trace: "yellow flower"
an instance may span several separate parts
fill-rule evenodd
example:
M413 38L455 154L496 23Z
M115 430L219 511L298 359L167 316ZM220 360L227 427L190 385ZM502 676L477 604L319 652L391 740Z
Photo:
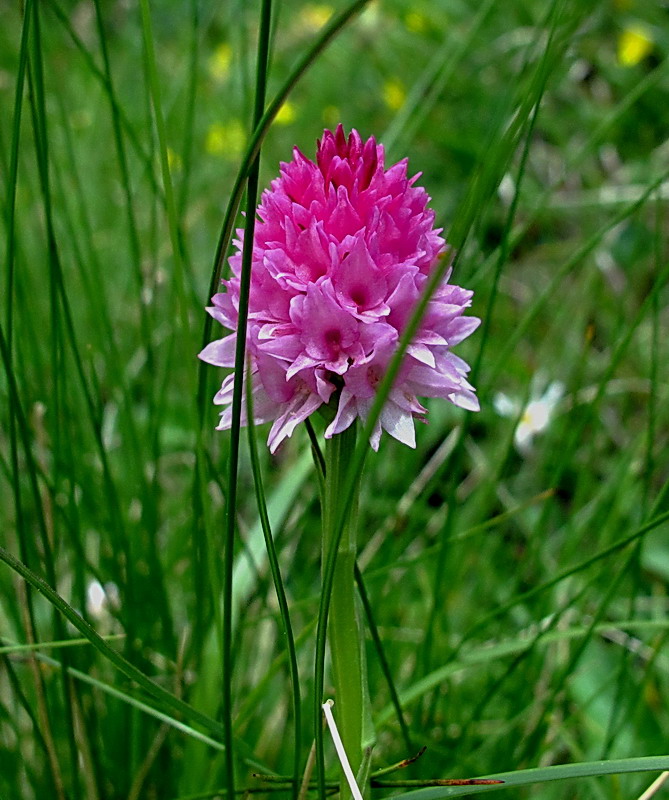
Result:
M629 67L637 65L652 51L654 42L648 29L640 25L629 25L621 34L618 40L618 60L621 65Z
M237 158L242 152L246 143L246 133L240 120L234 119L227 124L215 123L211 125L206 135L205 146L206 151L211 154L225 157L231 159Z
M275 119L276 123L280 125L287 125L293 122L296 118L296 113L295 106L290 101L286 101L281 107L278 112Z
M323 4L307 4L301 10L299 14L299 19L304 27L316 31L323 27L329 20L333 13L333 7Z
M408 11L404 17L404 24L408 31L418 34L425 33L429 27L429 19L424 13L417 11Z
M406 91L403 84L399 79L393 78L384 84L382 95L384 102L389 109L396 111L400 109L404 103L406 98Z
M232 60L232 48L227 42L223 42L215 49L209 60L208 65L209 72L212 78L218 82L222 82L228 77Z

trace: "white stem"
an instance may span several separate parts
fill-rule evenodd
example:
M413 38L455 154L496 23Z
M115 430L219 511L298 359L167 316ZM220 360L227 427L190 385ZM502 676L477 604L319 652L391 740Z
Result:
M322 706L325 716L341 766L354 799L355 800L363 800L362 796L353 773L340 736L331 710L334 701L329 699Z

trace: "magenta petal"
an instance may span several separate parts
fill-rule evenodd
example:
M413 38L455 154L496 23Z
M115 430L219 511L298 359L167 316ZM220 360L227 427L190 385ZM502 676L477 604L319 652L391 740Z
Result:
M448 330L448 342L449 346L453 346L459 343L466 338L480 326L480 319L473 317L462 317L450 323Z
M309 394L307 395L297 395L295 399L287 406L283 412L275 421L270 431L268 439L268 444L270 452L274 453L284 439L291 436L296 426L303 421L322 405L321 399L317 396Z
M224 338L210 343L199 353L198 357L202 360L215 366L224 367L233 367L235 362L235 352L237 336L234 333Z
M311 369L312 370L321 363L316 359L312 358L303 352L301 355L294 359L287 371L286 378L289 379L303 370Z

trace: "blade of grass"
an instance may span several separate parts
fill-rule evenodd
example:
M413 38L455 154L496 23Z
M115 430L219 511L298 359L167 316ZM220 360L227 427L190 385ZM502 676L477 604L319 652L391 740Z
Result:
M635 758L588 762L577 764L560 765L481 776L481 779L490 779L499 780L504 783L488 786L444 787L432 787L397 795L395 800L440 800L444 798L474 794L536 784L543 784L553 781L640 772L659 772L669 769L669 756L652 756Z
M178 213L182 226L187 207L190 183L194 137L194 125L196 109L196 100L198 84L198 71L200 55L199 30L200 26L200 17L199 0L190 0L191 35L188 66L189 71L188 80L188 98L186 114L183 128L184 132L182 148L182 154L183 172L180 186L178 204Z
M30 722L34 737L34 745L41 751L48 764L49 754L49 747L44 738L38 718L32 708L30 701L24 692L11 659L6 656L2 656L1 662L6 672L12 691ZM17 716L15 707L12 714L8 714L8 718L16 720ZM18 722L14 723L18 728Z
M250 368L247 373L246 389L248 443L260 522L263 532L271 573L280 610L282 632L286 640L292 696L294 735L294 747L292 797L297 800L300 782L301 758L301 703L299 677L295 644L288 603L284 587L268 514L257 448L255 427L253 423L254 418Z
M180 324L181 330L185 332L189 329L186 298L187 288L186 278L191 277L190 288L192 293L192 275L187 276L182 240L169 164L166 127L162 107L160 84L157 67L149 0L140 0L141 20L147 72L154 119L158 136L159 151L169 233L172 249L172 256L175 273L174 278L174 295L176 299L176 316Z
M659 293L655 293L650 311L651 315L651 338L649 372L649 377L651 389L648 400L648 406L645 463L645 480L643 500L643 512L647 513L650 499L649 495L655 463L654 447L656 438L657 420L657 407L658 371L660 359L660 298ZM655 217L654 256L655 269L658 275L661 271L663 260L663 238L662 225L664 218L664 206L658 194L655 200Z
M6 328L9 352L12 353L15 253L15 235L16 195L18 183L18 160L21 131L21 119L25 79L28 57L28 46L33 0L27 0L24 10L18 63L17 68L11 143L9 173L7 177L6 222L7 232L5 256L6 281L5 285L6 319Z
M69 639L30 643L13 643L0 646L0 655L10 654L15 655L46 649L60 649L70 647L74 647L89 644L88 639L84 638L78 639ZM125 638L123 634L110 634L101 637L107 641L113 641ZM3 636L1 640L7 640Z
M237 488L241 418L246 350L246 338L259 174L260 156L259 150L249 169L247 189L247 206L241 274L235 359L229 458L223 569L223 612L221 640L222 652L222 699L226 749L225 757L226 771L226 789L228 800L235 800L235 765L233 747L233 721L232 694L233 672L232 643L234 544L235 540ZM260 26L258 39L253 124L253 129L257 128L265 107L265 102L272 5L271 0L263 0L260 13Z
M32 3L32 22L28 77L30 104L41 197L44 214L48 252L50 319L50 360L54 368L51 394L54 410L52 417L52 439L57 453L61 436L61 414L64 377L63 342L59 303L59 287L60 269L55 231L50 180L50 161L45 92L40 9L39 3ZM62 672L61 688L65 726L65 735L70 763L70 786L75 800L81 797L79 753L76 741L73 711L74 699L74 689L67 674ZM47 579L51 584L56 585L56 572L54 554L55 534L53 517L47 504L44 500L41 505L44 522L40 527L43 560ZM57 638L65 638L65 630L62 618L52 608L54 629ZM56 486L59 482L59 460L54 458L51 478ZM64 662L69 658L64 654Z
M356 562L354 575L370 633L376 650L378 660L387 683L393 705L407 751L412 752L416 749L411 739L409 728L405 720L398 694L389 664L385 654L384 649L374 617L373 609L366 590L362 574Z
M7 339L0 324L0 353L7 378L9 401L9 427L11 478L10 483L13 494L16 530L21 557L31 562L37 559L28 526L21 489L21 477L27 474L34 507L31 517L35 516L41 541L48 540L41 495L39 489L36 467L31 448L30 433L21 402L12 365ZM35 686L35 693L38 710L36 729L40 731L39 739L44 745L45 758L57 798L64 798L64 788L45 699L46 693L43 676L33 661L31 665ZM29 588L23 588L18 593L18 613L22 620L25 630L25 638L34 642L36 627L32 595ZM19 438L24 452L24 461L20 467L19 454ZM34 717L31 709L29 715L32 721ZM24 697L22 691L18 697Z
M124 197L128 238L129 255L135 281L137 294L141 296L144 281L141 268L142 254L129 166L122 130L125 116L117 97L111 69L111 64L100 0L94 0L96 25L103 60L104 72L100 73L90 57L86 61L94 75L99 75L108 98L114 143ZM152 326L148 305L143 302L139 304L141 337L147 352L147 366L150 372L154 365L153 339L151 333ZM76 44L78 40L74 31L70 31ZM133 131L129 123L125 127L128 132ZM150 166L150 157L146 155L145 159ZM65 18L64 22L69 29L69 21ZM88 51L82 46L83 52L88 56ZM148 174L153 175L152 168Z

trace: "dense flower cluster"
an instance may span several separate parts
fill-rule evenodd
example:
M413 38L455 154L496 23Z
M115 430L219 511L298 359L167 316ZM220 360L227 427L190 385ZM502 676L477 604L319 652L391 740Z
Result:
M448 248L438 229L433 228L434 212L426 207L430 197L407 176L406 159L385 170L383 147L370 138L364 143L355 129L346 137L341 124L334 133L326 130L318 145L316 164L295 148L292 162L281 164L281 176L264 192L258 211L253 254L247 345L251 366L255 422L274 421L267 442L272 452L297 426L323 404L331 404L336 412L324 435L330 437L348 428L358 416L365 421L377 387L398 344L399 338L438 259L448 257ZM426 410L416 397L440 397L466 409L478 410L478 402L466 377L468 365L449 350L478 327L479 319L463 316L473 293L449 283L450 270L430 302L371 437L371 446L377 450L382 430L408 445L415 446L414 419L424 419ZM225 291L214 296L209 313L227 329L237 330L243 231L238 231L237 252L230 259L232 278L223 281ZM235 332L206 346L199 358L221 367L234 366ZM233 375L227 376L213 402L225 406L218 429L230 428Z

